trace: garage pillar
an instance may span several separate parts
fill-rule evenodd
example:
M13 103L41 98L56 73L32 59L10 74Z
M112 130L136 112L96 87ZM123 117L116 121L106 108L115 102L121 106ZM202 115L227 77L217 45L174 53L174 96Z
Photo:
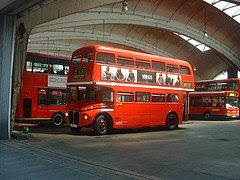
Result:
M11 113L11 102L12 82L12 74L13 64L14 52L15 30L15 20L14 16L1 16L0 19L0 139L10 139Z

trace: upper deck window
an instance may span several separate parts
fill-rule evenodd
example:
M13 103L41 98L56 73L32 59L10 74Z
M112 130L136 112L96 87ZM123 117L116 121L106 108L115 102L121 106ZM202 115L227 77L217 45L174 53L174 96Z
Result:
M150 69L150 61L146 60L142 60L138 59L136 61L136 67L142 69Z
M168 64L167 67L167 72L175 73L179 73L179 70L177 65L172 65Z
M26 71L33 72L44 73L48 73L48 59L46 57L36 56L27 56L26 65Z
M67 75L69 70L69 66L67 61L64 59L62 59L52 58L50 64L50 73L53 74L58 74Z
M164 63L162 62L152 61L152 69L158 71L164 71Z
M204 83L196 83L195 86L195 90L198 91L205 91L206 89L206 84Z
M181 74L190 75L190 71L188 67L186 66L180 66L180 72Z
M133 58L126 57L120 56L118 56L117 59L117 65L121 66L132 67L134 66L134 63Z
M98 54L97 52L96 63L109 64L115 64L115 58L114 54L105 53L99 52Z
M94 52L92 51L87 53L86 52L79 54L78 54L72 58L72 61L73 65L78 66L81 62L84 63L91 63L93 62Z
M215 82L213 83L208 83L207 86L207 90L213 91L211 90L217 90L217 83Z

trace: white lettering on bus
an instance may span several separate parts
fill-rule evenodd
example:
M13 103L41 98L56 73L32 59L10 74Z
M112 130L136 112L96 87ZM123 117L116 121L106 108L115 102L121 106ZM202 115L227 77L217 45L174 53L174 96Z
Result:
M142 74L142 79L151 80L153 79L152 75Z

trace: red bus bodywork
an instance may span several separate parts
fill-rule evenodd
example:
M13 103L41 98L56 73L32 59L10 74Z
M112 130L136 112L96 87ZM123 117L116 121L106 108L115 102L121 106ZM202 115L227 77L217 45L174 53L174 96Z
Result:
M238 92L238 96L240 93L240 79L238 78L229 78L231 79L215 80L207 80L199 81L195 82L195 91L228 91L233 91ZM240 95L239 98L240 100Z
M207 119L226 118L235 118L239 117L238 98L239 94L237 92L231 91L205 91L201 92L190 92L189 94L190 102L189 109L189 113L190 119L192 119L199 118L209 120Z
M184 100L188 91L193 91L194 83L193 72L191 67L188 62L137 52L131 51L96 45L97 46L90 46L78 49L74 52L71 60L67 86L67 108L70 127L75 130L85 126L92 126L97 134L106 134L98 131L98 126L105 126L113 128L134 128L148 126L153 126L166 125L166 119L176 118L178 123L174 128L181 124L183 119ZM101 119L107 119L107 123L101 125ZM104 100L103 96L108 96L109 100ZM87 100L83 100L85 97L93 97Z
M15 122L24 123L40 123L51 122L55 126L62 126L65 121L66 106L65 101L67 74L69 65L69 60L65 58L61 57L52 56L41 54L31 53L27 53L27 59L25 64L22 78L22 82L19 94L18 101L15 118Z

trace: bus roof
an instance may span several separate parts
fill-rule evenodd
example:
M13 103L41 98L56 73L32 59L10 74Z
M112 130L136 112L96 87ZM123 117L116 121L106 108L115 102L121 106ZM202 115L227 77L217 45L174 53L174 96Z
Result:
M128 50L117 48L110 47L106 46L98 45L94 45L90 46L86 46L78 49L73 52L73 57L77 52L78 54L80 50L81 51L85 49L90 49L90 48L95 50L96 51L101 50L106 51L120 53L118 52L126 53L128 55L139 56L143 57L144 56L148 58L149 58L159 59L160 58L166 61L172 61L170 62L174 61L182 64L190 65L187 61L183 60L175 59L161 56L149 54L147 53L138 52L130 50Z

